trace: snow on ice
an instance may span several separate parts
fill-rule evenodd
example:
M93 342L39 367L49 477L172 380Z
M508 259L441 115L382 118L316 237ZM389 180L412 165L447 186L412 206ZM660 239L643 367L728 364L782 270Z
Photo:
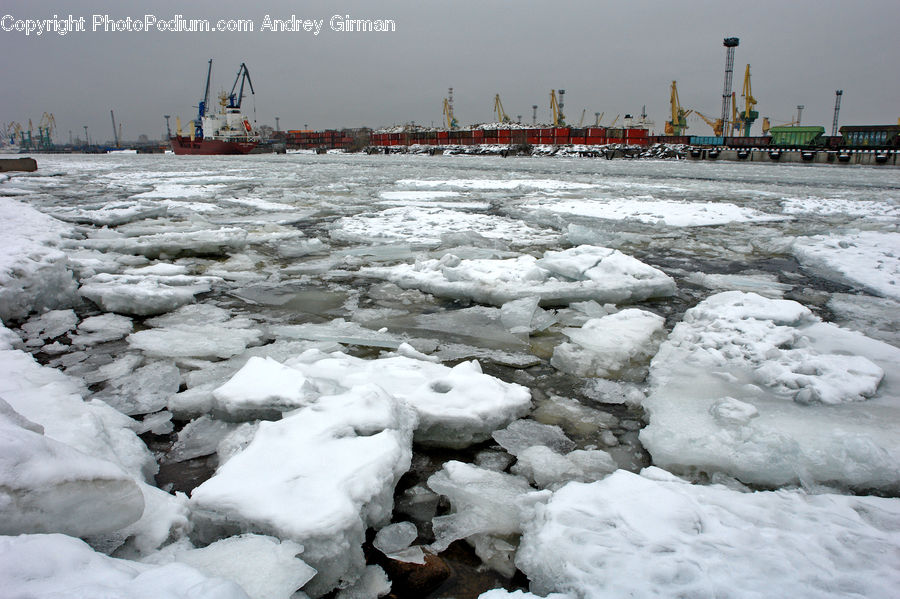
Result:
M900 349L822 321L799 303L734 291L715 295L688 311L650 364L651 393L643 404L649 415L649 425L641 431L641 441L653 456L654 464L680 473L723 472L744 482L768 486L824 483L866 489L897 490L900 486L900 444L894 429L900 415Z
M554 591L573 598L637 597L704 597L727 596L738 599L768 596L819 598L892 596L900 581L897 565L900 522L900 506L895 499L806 493L802 491L737 492L719 485L692 485L654 467L639 475L620 470L601 481L589 484L571 483L555 493L546 505L537 506L537 516L526 525L516 564L530 578L532 591L542 596Z
M390 267L369 267L361 270L363 274L388 280L404 288L415 288L435 295L457 299L467 299L500 306L514 300L538 295L542 305L556 305L588 300L619 303L673 295L675 291L675 282L661 271L613 249L590 246L580 246L562 251L547 251L541 260L528 255L513 259L463 259L448 253L441 258Z

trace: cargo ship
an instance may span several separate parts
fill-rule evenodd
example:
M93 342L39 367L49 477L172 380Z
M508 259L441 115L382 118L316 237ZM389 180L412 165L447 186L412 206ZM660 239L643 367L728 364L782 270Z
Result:
M219 110L209 111L209 92L212 60L210 58L203 100L199 104L197 118L189 124L190 132L187 136L183 134L179 119L175 136L170 137L170 142L173 152L177 155L216 155L247 154L257 147L260 141L258 133L241 111L245 83L249 85L250 93L254 92L248 69L244 63L241 64L230 94L221 94L219 98Z

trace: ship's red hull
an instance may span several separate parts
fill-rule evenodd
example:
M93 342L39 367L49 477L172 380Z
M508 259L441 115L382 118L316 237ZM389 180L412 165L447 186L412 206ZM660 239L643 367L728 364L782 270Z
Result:
M247 154L257 147L258 141L239 142L235 141L227 141L211 139L197 139L191 140L190 137L180 136L174 136L170 138L171 147L176 155L224 155Z

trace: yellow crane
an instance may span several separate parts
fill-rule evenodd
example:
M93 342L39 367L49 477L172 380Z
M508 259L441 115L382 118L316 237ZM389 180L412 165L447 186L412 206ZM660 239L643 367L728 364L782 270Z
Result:
M586 112L586 109L583 109L583 110L579 123L578 127L581 128L583 125Z
M668 135L680 136L688 129L687 118L693 111L682 108L679 100L677 88L677 82L673 80L671 86L670 100L671 110L671 120L665 122L665 134Z
M755 122L759 115L754 108L758 101L752 96L750 72L750 66L748 63L746 66L742 97L744 100L744 108L733 120L736 129L742 129L742 135L745 137L749 136L751 126Z
M499 94L495 94L494 111L497 116L497 122L504 123L510 123L511 120L504 110L502 104Z
M600 112L602 113L597 114L595 120L595 127L600 127L600 124L604 115L605 115L605 112Z
M446 120L446 125L448 129L456 129L458 126L458 122L453 114L453 110L452 106L447 98L444 98L443 103L443 113Z
M712 128L715 136L722 136L723 123L721 118L716 119L712 119L708 117L696 110L692 112L697 115L708 125Z
M551 110L553 118L553 127L562 127L566 126L565 117L559 107L557 99L556 91L555 89L550 91L550 98Z
M613 120L608 127L610 128L614 127L614 126L620 117L622 115L617 115Z
M764 135L774 126L794 126L800 123L794 119L790 121L782 124L772 125L768 117L764 117L762 121L762 131Z
M44 149L51 149L52 145L52 135L56 128L55 119L54 115L50 113L44 112L38 127L39 139L39 145Z

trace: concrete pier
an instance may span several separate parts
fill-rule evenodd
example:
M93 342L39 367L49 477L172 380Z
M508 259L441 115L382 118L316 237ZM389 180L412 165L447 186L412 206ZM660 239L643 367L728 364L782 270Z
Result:
M33 172L37 170L37 164L35 159L31 158L0 158L0 172L9 172L16 171Z
M692 160L780 163L837 164L896 167L900 165L900 150L826 149L817 149L743 148L692 147L686 150L686 158Z

